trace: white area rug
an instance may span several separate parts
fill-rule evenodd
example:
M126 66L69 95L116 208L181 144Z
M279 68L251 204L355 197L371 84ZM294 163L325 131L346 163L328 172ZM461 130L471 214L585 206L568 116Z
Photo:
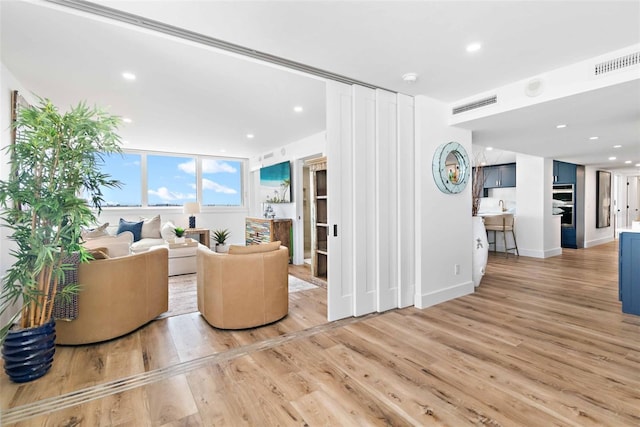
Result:
M197 289L196 274L181 275L169 277L169 310L158 317L163 318L197 311ZM317 288L317 286L313 284L289 275L289 293L292 293Z

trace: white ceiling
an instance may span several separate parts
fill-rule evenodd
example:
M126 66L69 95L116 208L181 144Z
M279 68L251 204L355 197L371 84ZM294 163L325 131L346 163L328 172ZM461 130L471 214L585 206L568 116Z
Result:
M99 1L105 5L343 75L389 89L413 95L421 94L450 102L640 42L640 1L505 1L493 2L425 1L277 1ZM220 54L203 47L62 12L47 7L1 1L2 61L28 88L65 106L84 98L101 105L112 105L112 112L135 119L121 134L134 145L189 152L200 151L245 156L259 154L324 129L324 86L321 81ZM616 87L598 90L464 124L474 131L474 143L602 167L624 167L623 158L640 164L640 86L637 81ZM118 74L128 68L140 77L135 83L124 83ZM409 71L419 73L418 83L407 85L400 77ZM484 48L472 55L464 47L472 41L480 41ZM554 124L565 121L572 124L560 134ZM304 104L305 114L292 114L294 104ZM601 137L596 143L585 142L584 135ZM247 142L245 133L256 133L256 139ZM614 154L620 161L603 160Z

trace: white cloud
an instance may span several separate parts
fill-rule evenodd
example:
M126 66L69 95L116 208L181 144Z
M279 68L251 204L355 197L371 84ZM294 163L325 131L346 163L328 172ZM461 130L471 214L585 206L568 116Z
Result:
M236 173L237 169L228 163L220 160L214 159L203 159L202 163L203 173ZM191 160L178 165L178 168L182 171L188 174L195 175L196 169L196 165L195 160Z
M170 201L191 199L195 199L197 195L193 194L186 194L178 192L174 192L170 191L167 187L161 187L156 190L149 189L148 192L150 195L154 195L160 198L164 201Z
M181 163L177 166L180 170L188 174L195 175L196 169L196 164L194 159L191 160L183 163Z
M238 170L232 166L228 163L219 160L213 159L203 159L203 173L218 173L222 172L229 173L234 173Z
M237 192L236 190L222 185L215 182L207 179L203 179L202 182L203 190L212 190L217 193L232 194L236 194Z

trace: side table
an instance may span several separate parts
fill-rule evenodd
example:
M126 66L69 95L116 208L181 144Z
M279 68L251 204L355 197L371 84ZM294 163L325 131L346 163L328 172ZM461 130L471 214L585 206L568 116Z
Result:
M198 241L202 244L209 248L210 248L210 231L209 229L201 228L188 228L184 231L186 235L198 235Z

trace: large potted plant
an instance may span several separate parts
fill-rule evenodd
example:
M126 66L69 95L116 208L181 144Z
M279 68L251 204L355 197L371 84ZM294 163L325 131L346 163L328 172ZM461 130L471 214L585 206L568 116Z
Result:
M101 172L102 154L120 152L120 138L115 132L120 122L119 118L108 114L97 108L90 108L82 103L63 114L48 100L40 99L38 105L24 107L19 111L15 122L16 140L9 147L11 173L7 180L0 181L0 201L2 225L12 230L9 238L16 244L11 251L14 261L2 279L2 292L0 296L0 315L13 309L17 311L10 321L0 329L6 373L16 382L28 381L44 375L51 366L54 351L55 325L51 318L55 299L68 298L79 291L79 284L70 283L60 290L58 284L72 266L66 260L74 253L81 263L90 260L90 254L81 244L81 229L96 222L93 207L100 213L102 201L102 188L117 187L120 183ZM26 347L21 346L21 336L26 336ZM34 355L34 350L45 354Z

